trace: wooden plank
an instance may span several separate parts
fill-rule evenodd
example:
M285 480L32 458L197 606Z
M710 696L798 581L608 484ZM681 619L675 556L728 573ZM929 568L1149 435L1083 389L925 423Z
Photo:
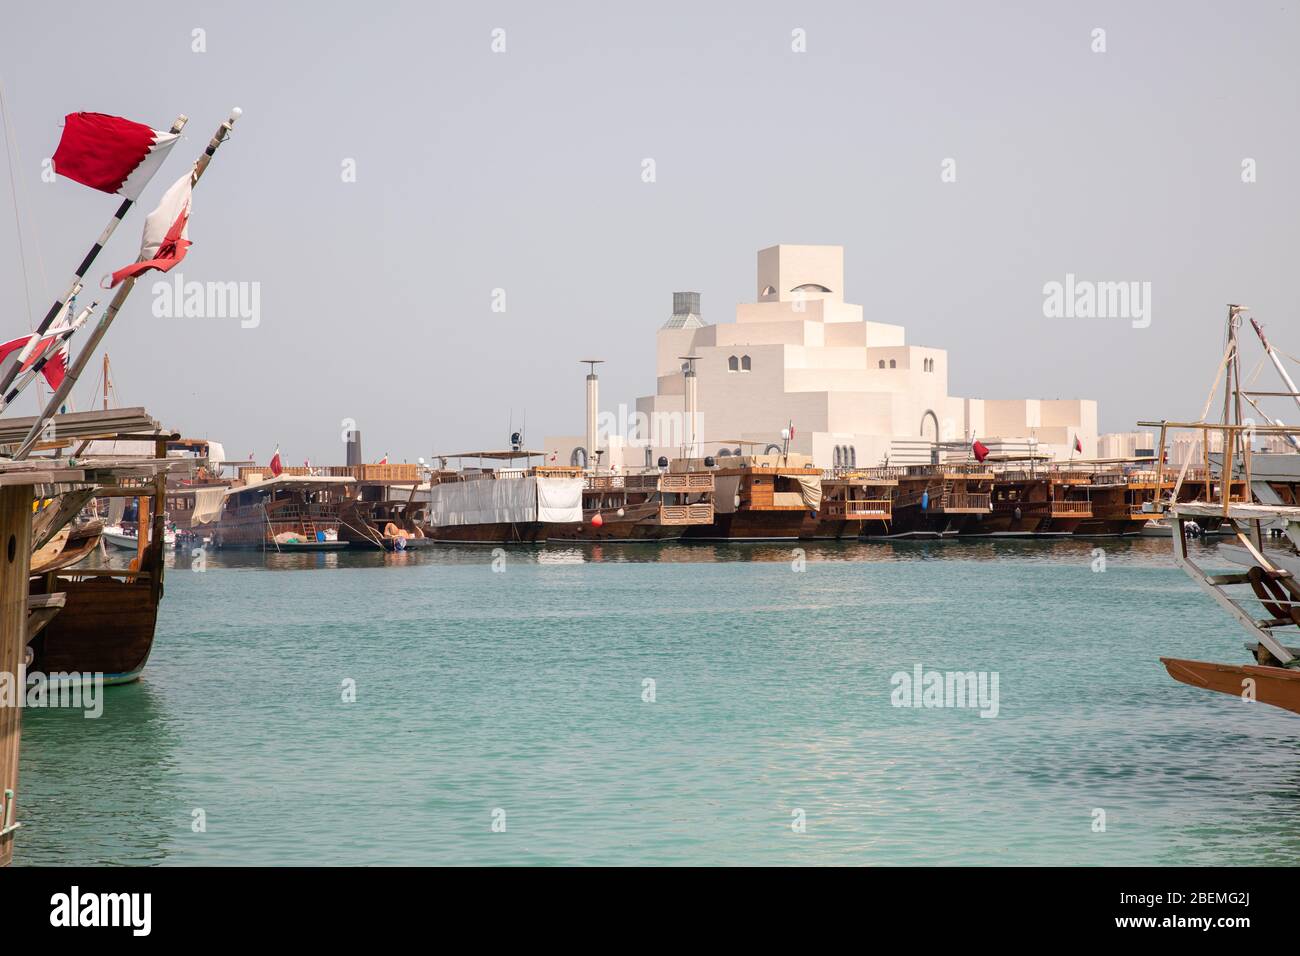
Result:
M9 681L14 693L8 700L0 701L0 799L4 805L0 810L0 866L8 866L12 858L17 809L21 715L20 701L26 690L20 679L26 652L28 574L30 557L31 511L34 487L28 486L0 486L0 631L0 680Z

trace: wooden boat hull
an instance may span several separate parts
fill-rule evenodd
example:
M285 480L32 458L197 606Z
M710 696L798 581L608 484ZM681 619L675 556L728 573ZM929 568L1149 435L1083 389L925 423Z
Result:
M957 536L974 523L975 516L970 514L952 514L923 510L917 505L894 509L894 519L887 528L878 532L868 529L863 536L893 539L937 539Z
M680 539L688 526L681 525L666 525L628 518L623 519L613 518L602 515L603 523L597 528L587 519L580 525L556 525L550 533L550 540L617 542L659 541Z
M832 540L855 539L862 534L864 525L868 523L860 519L847 519L804 516L799 537L810 540ZM878 521L869 522L883 529L885 523Z
M1252 688L1255 701L1300 714L1300 671L1277 667L1256 665L1236 665L1162 657L1161 661L1174 679L1191 686L1226 694L1243 699L1247 688Z
M349 542L342 540L327 540L325 541L312 541L280 543L267 548L268 551L276 551L280 553L307 552L337 551L349 548Z
M683 541L698 540L785 540L798 539L808 512L802 509L778 510L754 510L742 508L736 511L727 513L715 513L713 524L686 526L682 537Z
M557 526L550 523L528 522L517 523L470 524L440 527L422 526L426 539L437 542L487 544L538 544L546 542Z
M138 678L148 659L153 643L157 612L148 581L130 582L110 577L56 578L55 588L66 595L64 607L32 641L33 660L29 669L48 674L74 672L85 674L103 673L105 683L124 683ZM32 580L32 593L45 593L45 577Z
M1079 527L1085 519L1077 517L1061 516L1044 518L1036 532L1036 536L1063 536L1076 534Z
M1087 537L1110 537L1139 536L1146 519L1136 521L1126 518L1095 518L1082 520L1072 533L1078 536Z

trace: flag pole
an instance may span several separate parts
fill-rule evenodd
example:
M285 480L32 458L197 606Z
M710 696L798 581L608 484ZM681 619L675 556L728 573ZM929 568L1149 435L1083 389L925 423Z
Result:
M94 312L98 305L96 300L90 306L83 309L72 319L68 327L62 331L56 331L57 342L41 356L37 363L23 374L14 387L13 392L15 396L20 393L38 376L50 357L71 340L76 331L80 329ZM7 403L0 398L0 413L7 407Z
M8 392L18 374L18 370L30 356L30 350L40 339L64 307L67 300L75 295L74 288L83 282L86 273L134 203L131 198L124 198L114 215L78 267L64 295L52 305L25 347L17 362L0 378L0 393ZM172 134L179 134L188 121L188 117L181 113L168 131Z
M132 276L125 279L74 361L67 371L62 383L50 398L41 414L34 423L14 456L14 460L23 460L29 455L44 427L44 422L51 417L75 385L93 353L106 333L113 320L133 288L137 277ZM196 185L218 147L224 142L242 111L236 107L219 127L208 144L203 155L195 162L191 177L191 186Z

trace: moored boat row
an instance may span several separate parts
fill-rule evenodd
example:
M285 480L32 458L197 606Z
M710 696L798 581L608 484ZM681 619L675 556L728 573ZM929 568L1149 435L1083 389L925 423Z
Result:
M414 464L285 469L270 478L258 469L243 469L240 478L224 486L191 489L190 528L180 530L218 547L287 551L353 547L404 550L434 543L541 544L550 540L603 542L999 538L1130 536L1169 533L1155 521L1176 488L1172 475L1159 474L1150 460L1057 463L957 462L872 468L817 469L805 455L771 454L678 459L643 469L617 471L539 464L542 453L512 449L440 457L437 468ZM1205 492L1206 476L1194 475L1179 486L1179 500L1194 500ZM1245 482L1232 482L1232 500L1246 500ZM475 461L470 467L448 468L449 459Z

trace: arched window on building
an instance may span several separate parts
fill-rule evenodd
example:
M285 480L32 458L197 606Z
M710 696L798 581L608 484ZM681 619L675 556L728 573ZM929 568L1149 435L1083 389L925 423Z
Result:
M848 463L849 467L856 467L856 446L849 446L848 449L849 455L849 459Z
M752 366L751 363L751 359L749 355L743 355L741 358L741 370L746 371L750 371Z
M880 359L878 365L879 368L882 369L886 368L886 363L884 359Z
M734 372L738 370L738 358L733 355L728 358L728 367L729 371Z
M833 455L834 468L840 468L843 463L841 446L834 446Z
M895 369L896 367L896 360L891 359L890 361L889 359L889 368L891 369Z

